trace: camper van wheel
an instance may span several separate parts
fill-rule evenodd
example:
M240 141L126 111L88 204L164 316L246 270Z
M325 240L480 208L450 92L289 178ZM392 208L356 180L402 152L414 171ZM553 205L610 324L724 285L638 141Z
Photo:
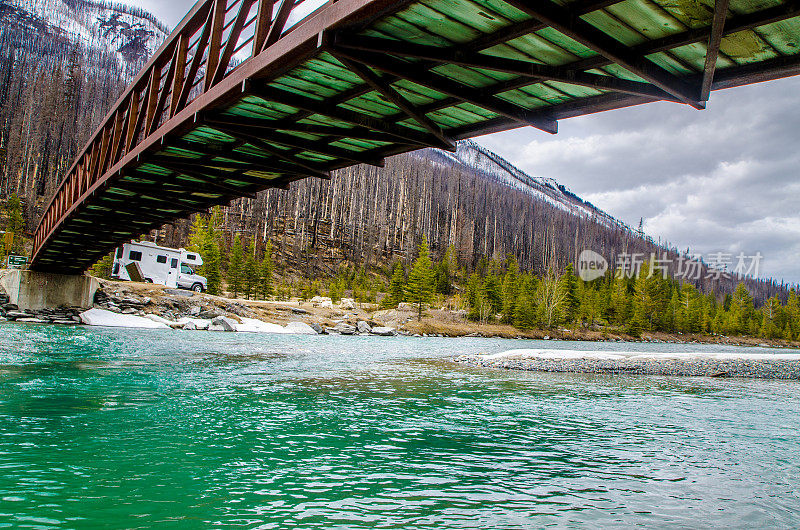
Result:
M144 282L150 284L154 283L152 279L150 278L145 278Z
M197 283L192 286L192 291L199 293L201 293L203 292L203 288L202 284L198 283Z

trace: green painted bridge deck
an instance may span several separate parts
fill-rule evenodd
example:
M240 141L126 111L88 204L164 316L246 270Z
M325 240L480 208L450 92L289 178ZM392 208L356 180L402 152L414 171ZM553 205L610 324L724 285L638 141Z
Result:
M795 75L800 67L800 2L773 0L580 0L569 2L506 0L339 1L203 0L197 4L116 104L58 188L35 234L33 269L64 273L80 273L123 241L165 223L271 187L287 188L291 182L307 177L330 178L330 171L356 164L382 165L385 157L425 147L452 149L457 140L524 126L555 134L561 119L661 100L703 108L713 90Z

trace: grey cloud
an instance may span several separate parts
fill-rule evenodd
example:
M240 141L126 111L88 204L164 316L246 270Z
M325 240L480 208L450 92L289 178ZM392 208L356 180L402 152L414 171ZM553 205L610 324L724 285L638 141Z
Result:
M650 235L678 246L706 253L713 251L752 252L760 251L765 254L764 273L793 282L800 282L800 270L795 263L800 255L800 209L796 206L800 187L800 105L800 79L788 79L713 93L708 110L702 112L664 102L563 121L560 135L551 138L532 130L521 130L484 137L478 140L532 174L553 177L592 203L634 226L642 217L646 219L645 229Z

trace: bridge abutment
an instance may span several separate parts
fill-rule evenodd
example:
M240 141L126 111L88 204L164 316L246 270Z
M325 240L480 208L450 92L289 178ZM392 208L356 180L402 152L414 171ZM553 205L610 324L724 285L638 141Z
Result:
M16 304L21 310L36 310L66 306L75 307L90 307L93 303L95 294L99 287L99 283L97 279L84 275L62 275L32 271L10 270L1 270L0 275L0 285L8 295L11 303Z

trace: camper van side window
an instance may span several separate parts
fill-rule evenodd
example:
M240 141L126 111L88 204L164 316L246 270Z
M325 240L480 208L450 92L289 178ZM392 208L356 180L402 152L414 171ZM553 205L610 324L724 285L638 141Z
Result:
M171 262L171 268L173 269L177 269L178 267L178 260L176 259L172 259Z
M142 252L136 251L130 251L129 255L129 259L132 261L141 261L142 259Z
M160 256L157 256L157 263L162 264L166 264L167 262L167 256L162 255L158 255Z
M197 260L197 256L192 254L189 254L186 256L188 261L195 261Z
M116 252L116 259L121 259L123 255L123 249L120 247L119 247Z

